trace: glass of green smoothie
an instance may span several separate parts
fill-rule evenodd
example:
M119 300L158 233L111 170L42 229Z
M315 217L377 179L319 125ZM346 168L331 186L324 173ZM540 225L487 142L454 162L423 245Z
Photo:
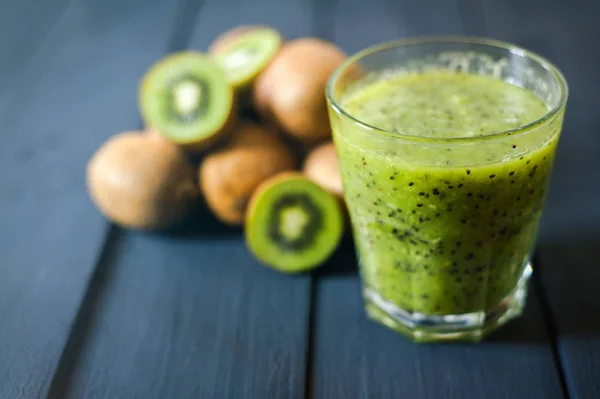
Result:
M441 38L421 38L378 45L355 54L331 76L327 91L333 135L340 163L345 199L351 218L367 313L373 319L418 341L459 340L476 341L522 312L527 292L527 282L532 271L530 260L542 211L567 99L567 84L559 70L540 56L511 44L485 39L445 37Z

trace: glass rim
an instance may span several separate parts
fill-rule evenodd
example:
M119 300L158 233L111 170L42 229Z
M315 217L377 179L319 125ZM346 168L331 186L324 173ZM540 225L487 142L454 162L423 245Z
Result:
M536 53L514 44L499 40L481 37L454 35L446 35L442 36L423 36L384 42L366 48L352 55L332 73L328 80L326 87L326 97L331 106L336 112L370 133L390 137L394 139L407 139L411 141L430 142L468 142L486 140L518 135L531 130L537 126L543 124L565 108L568 96L568 87L565 77L559 68L545 58ZM378 127L365 122L349 113L338 101L334 93L335 86L341 74L358 61L369 55L394 48L404 47L415 45L434 43L458 43L477 44L506 50L510 53L531 59L550 72L559 85L560 97L556 104L542 116L532 121L514 128L479 136L442 138L438 137L426 137L404 134L399 132Z

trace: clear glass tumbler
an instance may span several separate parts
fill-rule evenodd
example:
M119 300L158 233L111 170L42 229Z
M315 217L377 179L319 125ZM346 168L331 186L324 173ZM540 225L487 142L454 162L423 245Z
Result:
M549 62L537 55L511 44L486 39L443 37L417 39L381 44L354 55L332 75L328 84L327 95L334 140L340 163L345 199L350 213L362 280L366 311L371 318L418 341L457 340L477 340L523 311L531 269L530 259L544 202L567 99L567 86L563 75ZM420 74L429 71L443 71L489 76L529 90L545 103L548 111L539 119L522 121L517 128L481 135L472 134L482 127L474 123L468 134L449 138L415 134L403 134L403 122L398 120L396 129L386 130L360 120L345 108L345 100L365 87L402 74Z

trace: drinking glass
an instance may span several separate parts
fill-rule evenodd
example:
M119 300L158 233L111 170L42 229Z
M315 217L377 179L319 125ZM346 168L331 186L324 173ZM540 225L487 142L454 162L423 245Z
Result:
M512 44L486 39L457 37L415 39L381 44L364 50L353 56L331 76L327 89L330 119L343 182L345 202L350 213L367 315L376 321L407 335L416 341L463 340L476 341L522 312L532 267L530 260L562 124L567 96L567 84L561 72L544 58ZM536 120L527 120L515 129L473 136L482 122L474 123L463 136L447 138L402 133L402 120L393 131L368 124L345 108L345 101L360 90L404 74L420 74L433 71L484 75L530 90L547 106L547 113Z

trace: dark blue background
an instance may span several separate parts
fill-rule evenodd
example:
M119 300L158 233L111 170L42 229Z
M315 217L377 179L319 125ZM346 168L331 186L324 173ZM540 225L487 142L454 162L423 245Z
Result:
M599 2L579 0L336 0L53 0L3 0L0 9L0 356L0 399L62 398L468 398L600 398L600 205L600 115L596 93L600 87ZM217 34L240 23L267 23L281 30L288 39L311 34L334 41L349 53L381 41L426 34L484 35L517 43L547 56L563 70L572 90L541 235L534 280L525 316L499 331L482 344L416 345L364 318L353 253L349 243L317 274L292 277L279 275L257 264L246 250L239 231L226 229L202 212L184 232L162 236L125 231L109 225L95 209L85 191L85 164L95 149L111 134L141 127L136 104L137 83L148 66L169 52L186 48L205 49Z

